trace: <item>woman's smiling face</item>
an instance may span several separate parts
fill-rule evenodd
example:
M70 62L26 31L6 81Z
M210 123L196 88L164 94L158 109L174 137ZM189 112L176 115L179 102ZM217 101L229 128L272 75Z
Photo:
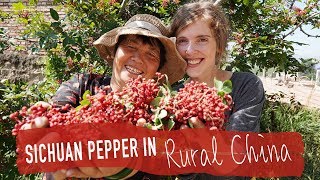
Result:
M122 41L119 44L115 53L115 57L113 63L113 67L112 78L114 83L121 89L129 79L138 77L140 75L143 77L148 79L153 78L159 67L160 63L160 48L157 46L150 43L146 43L141 36L133 35L126 35Z
M215 67L215 60L217 48L216 41L214 37L208 20L197 20L187 26L177 33L177 39L176 43L177 49L182 57L185 59L188 65L186 71L188 75L192 78L198 78L202 79L205 77L210 76Z

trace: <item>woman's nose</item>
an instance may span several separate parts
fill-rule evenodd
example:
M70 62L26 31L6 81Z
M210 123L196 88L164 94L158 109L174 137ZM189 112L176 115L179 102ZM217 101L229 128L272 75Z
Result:
M136 52L135 52L132 58L136 63L138 63L142 64L143 62L143 55L138 51Z
M188 54L193 53L196 49L194 44L193 43L189 43L186 47L185 53Z

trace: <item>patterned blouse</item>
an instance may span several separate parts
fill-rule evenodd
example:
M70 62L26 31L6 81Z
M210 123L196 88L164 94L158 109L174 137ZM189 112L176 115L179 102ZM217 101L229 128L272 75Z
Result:
M70 80L63 82L52 99L52 102L57 105L62 105L69 104L73 106L73 107L77 107L82 99L82 96L86 90L88 90L92 93L90 94L93 95L97 92L99 88L110 85L110 82L111 78L107 76L103 75L93 74L77 74L73 76L72 76Z

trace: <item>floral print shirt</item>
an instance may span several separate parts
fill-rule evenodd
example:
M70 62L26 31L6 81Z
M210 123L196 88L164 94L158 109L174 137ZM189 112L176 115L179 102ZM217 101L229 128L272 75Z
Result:
M82 95L83 95L85 91L89 90L91 93L91 95L94 95L98 90L99 89L104 87L110 85L110 82L111 78L105 75L91 74L77 74L73 76L72 76L70 80L63 82L52 99L53 104L58 105L62 105L69 104L73 106L73 107L77 107L82 99Z

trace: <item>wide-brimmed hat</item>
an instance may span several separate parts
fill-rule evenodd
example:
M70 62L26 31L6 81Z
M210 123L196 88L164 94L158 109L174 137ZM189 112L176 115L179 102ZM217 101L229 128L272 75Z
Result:
M159 72L167 75L171 84L181 79L185 73L186 63L180 55L176 49L174 41L175 41L175 38L169 38L167 37L169 33L167 29L160 19L154 16L146 14L138 14L129 19L124 26L120 27L114 29L109 31L103 35L97 40L93 44L97 49L100 57L106 60L111 67L114 59L114 49L117 42L118 42L119 36L124 35L141 35L156 38L160 40L164 47L166 52L165 56L166 60L165 64L160 68Z

